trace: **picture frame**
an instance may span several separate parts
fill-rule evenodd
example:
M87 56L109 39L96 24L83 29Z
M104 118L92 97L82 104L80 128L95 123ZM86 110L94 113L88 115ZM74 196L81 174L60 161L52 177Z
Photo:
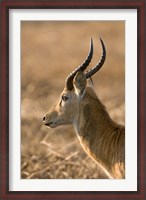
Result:
M0 125L1 131L0 160L0 195L1 199L59 199L125 199L132 199L134 200L139 199L144 200L146 197L145 186L146 188L146 172L145 174L146 159L144 155L146 148L144 141L145 137L144 135L145 129L145 106L144 102L145 96L145 79L144 81L145 74L145 70L144 68L146 59L144 55L146 54L145 38L146 28L146 24L144 19L146 12L146 3L144 0L138 1L134 0L130 1L117 0L116 2L111 0L107 1L99 1L95 0L90 2L89 0L79 2L70 0L70 1L65 0L63 1L48 1L50 0L42 1L14 1L8 0L10 1L1 1L0 3L1 39L0 37L1 51L1 66L0 70L1 74L0 83L0 93L1 97L0 110L1 116ZM10 191L9 188L9 176L10 178L9 160L10 151L9 146L9 111L11 104L9 101L9 45L9 11L12 9L30 9L35 9L130 9L137 9L137 42L138 46L137 65L137 119L138 127L137 134L138 138L137 143L137 170L138 168L137 177L137 191L69 191Z

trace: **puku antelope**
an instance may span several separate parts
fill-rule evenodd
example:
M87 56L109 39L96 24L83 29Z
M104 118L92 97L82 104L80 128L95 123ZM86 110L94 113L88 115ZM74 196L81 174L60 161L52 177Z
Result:
M125 127L114 122L110 117L104 106L98 98L92 86L91 77L103 66L106 56L106 50L103 42L101 38L100 39L102 47L102 55L100 61L93 68L88 71L84 72L91 60L93 55L93 42L91 37L90 49L88 55L82 64L78 67L71 73L68 76L65 83L65 87L61 95L57 104L55 104L43 118L43 124L49 127L54 128L60 125L64 125L73 124L80 142L86 152L105 172L109 178L113 178L120 179L125 178Z

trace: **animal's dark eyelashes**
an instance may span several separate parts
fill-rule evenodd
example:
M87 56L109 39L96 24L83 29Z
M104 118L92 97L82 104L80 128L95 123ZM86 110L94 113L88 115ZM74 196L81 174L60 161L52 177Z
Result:
M64 102L68 100L68 97L64 95L63 94L62 99Z

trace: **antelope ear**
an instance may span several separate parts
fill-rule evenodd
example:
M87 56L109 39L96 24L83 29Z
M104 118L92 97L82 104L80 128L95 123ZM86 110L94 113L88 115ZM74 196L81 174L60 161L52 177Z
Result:
M87 83L86 78L83 72L81 71L79 71L74 78L73 83L75 90L76 91L78 95L82 95L82 94L84 91Z

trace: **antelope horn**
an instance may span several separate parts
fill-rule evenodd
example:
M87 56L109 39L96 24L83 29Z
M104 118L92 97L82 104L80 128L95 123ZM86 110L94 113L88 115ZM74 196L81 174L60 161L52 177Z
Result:
M91 37L90 48L88 55L82 64L73 71L73 72L69 74L66 80L66 87L68 90L72 90L73 88L73 79L77 72L81 70L82 71L84 71L87 67L91 61L93 54L93 42Z
M100 39L102 46L102 57L101 58L95 67L94 67L85 73L86 79L90 78L91 76L95 74L98 70L101 70L99 69L103 66L106 56L106 50L103 42L101 38Z

